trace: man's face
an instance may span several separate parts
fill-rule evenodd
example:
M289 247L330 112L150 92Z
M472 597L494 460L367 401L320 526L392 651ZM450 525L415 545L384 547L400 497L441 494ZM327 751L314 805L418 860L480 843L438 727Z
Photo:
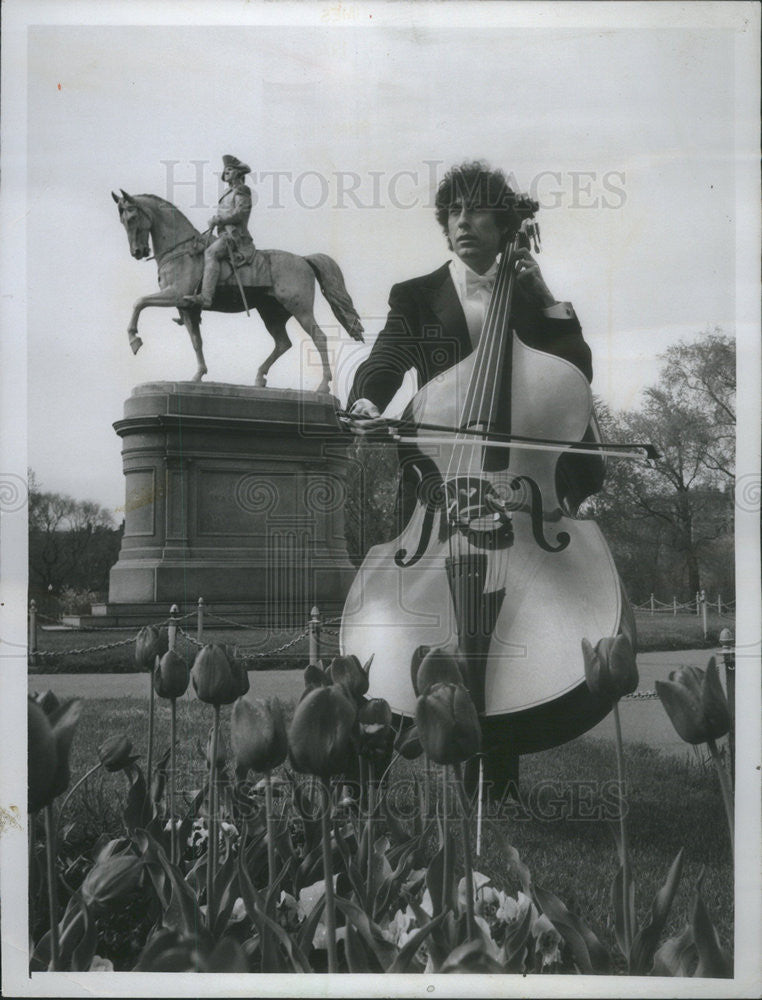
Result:
M449 207L447 230L451 246L456 255L470 267L480 273L489 269L501 248L504 230L497 226L493 209L475 207L456 201Z

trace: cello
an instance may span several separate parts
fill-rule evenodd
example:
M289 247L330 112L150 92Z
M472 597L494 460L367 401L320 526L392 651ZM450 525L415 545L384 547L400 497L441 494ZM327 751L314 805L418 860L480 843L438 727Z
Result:
M419 647L457 647L467 667L467 684L485 729L508 732L515 753L536 752L564 742L593 727L611 708L586 689L581 641L626 632L634 643L634 620L606 541L594 521L577 519L575 505L562 493L560 471L563 457L576 450L601 455L606 446L590 441L589 427L595 427L592 393L585 375L570 362L523 344L511 327L515 253L539 241L530 207L511 245L504 250L476 351L419 389L396 424L401 459L417 476L416 507L398 538L369 549L346 598L340 633L340 648L365 660L374 654L368 696L387 699L395 715L413 717L417 706L409 666Z

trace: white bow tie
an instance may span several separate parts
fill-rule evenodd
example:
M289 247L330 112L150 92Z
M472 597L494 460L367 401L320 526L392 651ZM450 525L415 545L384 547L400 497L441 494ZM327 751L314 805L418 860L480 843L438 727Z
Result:
M495 279L494 275L480 275L473 272L466 272L466 293L470 294L479 290L483 289L489 292L493 289Z

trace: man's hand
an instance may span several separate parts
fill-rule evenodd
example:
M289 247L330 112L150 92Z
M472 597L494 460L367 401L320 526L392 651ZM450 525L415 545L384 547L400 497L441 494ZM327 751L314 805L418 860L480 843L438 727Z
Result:
M518 285L522 295L530 302L540 308L546 308L555 304L556 300L548 288L543 278L538 264L532 257L528 249L519 249L514 256L514 268Z
M341 418L350 431L357 436L364 437L387 429L387 422L378 409L371 401L362 398L355 401L349 412L348 416Z
M209 230L213 230L219 223L220 221L219 217L215 215L209 221Z

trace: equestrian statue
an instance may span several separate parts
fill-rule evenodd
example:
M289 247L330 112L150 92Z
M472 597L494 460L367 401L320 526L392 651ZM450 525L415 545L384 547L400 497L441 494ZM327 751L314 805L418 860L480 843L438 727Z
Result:
M313 341L322 361L322 379L317 391L329 393L332 374L327 351L327 337L314 318L315 277L338 322L354 340L363 341L363 326L347 291L339 265L325 253L298 256L282 250L257 250L247 228L252 205L251 193L243 178L251 169L234 156L224 155L222 179L228 185L205 234L201 234L173 204L153 194L111 194L129 238L131 255L136 259L156 259L160 291L142 297L135 302L128 330L130 346L135 354L143 344L138 334L138 317L145 307L178 308L179 316L175 322L186 327L196 355L197 368L192 381L200 381L207 372L200 331L201 311L237 312L257 310L274 341L274 348L256 372L255 386L264 387L271 365L292 346L285 324L293 315Z

